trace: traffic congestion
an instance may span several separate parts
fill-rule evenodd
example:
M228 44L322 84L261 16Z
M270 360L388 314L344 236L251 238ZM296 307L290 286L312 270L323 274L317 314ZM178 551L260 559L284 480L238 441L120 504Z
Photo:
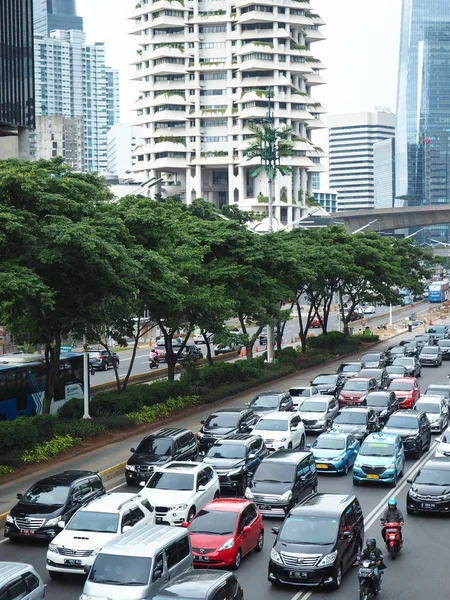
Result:
M245 404L215 409L192 430L181 425L165 427L148 435L129 453L123 480L107 490L95 470L60 472L39 480L22 494L6 519L5 537L0 546L0 559L29 563L36 571L28 575L39 595L47 583L46 597L85 600L104 598L208 598L259 598L269 596L284 599L306 600L312 593L317 600L330 596L371 598L381 589L381 596L405 598L404 578L413 578L417 597L427 590L428 579L417 577L417 568L431 568L448 544L441 518L450 510L450 394L445 351L450 332L446 325L429 326L427 333L402 335L385 351L360 352L359 360L350 360L285 389L262 392ZM444 597L442 590L432 597Z

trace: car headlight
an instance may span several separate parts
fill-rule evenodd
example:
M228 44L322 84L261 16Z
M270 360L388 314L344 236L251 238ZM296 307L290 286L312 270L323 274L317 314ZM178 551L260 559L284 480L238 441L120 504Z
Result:
M346 457L342 454L338 456L337 456L333 458L332 457L332 462L338 462L344 459Z
M181 504L177 505L171 506L169 510L172 511L182 511L187 509L188 507L188 505L186 504Z
M200 439L204 437L204 435L200 430L197 434L197 437Z
M239 467L241 468L234 469L228 472L227 475L230 476L238 475L242 473L243 473L244 470L243 467Z
M335 562L337 555L337 549L336 551L324 556L320 562L319 561L318 567L322 567L331 565Z
M248 499L253 499L254 497L254 496L251 490L247 487L245 491L245 497Z
M270 554L270 558L275 562L281 564L283 564L283 562L279 553L273 548L272 547Z
M287 437L283 437L285 438L281 438L281 440L279 441L284 442L287 440Z
M409 492L410 497L413 498L418 498L418 494L413 490L411 489Z
M281 501L287 501L287 502L291 501L293 496L292 491L288 490L290 491L285 492L280 498Z
M92 596L87 594L82 593L80 596L79 600L92 600Z
M59 550L57 545L50 543L48 547L49 551L50 551L54 553L59 553Z
M325 418L320 418L322 419L318 419L316 422L317 425L325 425Z
M136 466L134 465L128 465L128 463L125 467L125 469L129 471L134 471L132 472L136 471Z
M91 552L90 556L93 556L94 557L98 555L101 549L101 547L99 547L97 548Z
M226 550L234 548L235 544L235 542L234 538L230 538L218 549L219 551Z
M361 463L357 461L355 461L354 466L355 467L360 468L362 467L362 463Z
M14 519L9 513L6 517L6 522L9 523L14 523Z
M384 468L389 469L395 469L396 465L395 463L391 463L389 464Z
M407 436L405 441L415 441L417 439L417 435L413 435L411 436Z
M381 417L383 417L387 415L387 410L383 410L380 414Z
M45 522L45 526L49 526L49 527L58 525L59 521L61 520L60 517L56 517L56 518L49 519Z

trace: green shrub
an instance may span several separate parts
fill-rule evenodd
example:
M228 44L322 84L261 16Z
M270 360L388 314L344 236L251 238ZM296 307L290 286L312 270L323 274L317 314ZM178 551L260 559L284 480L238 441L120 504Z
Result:
M0 422L0 446L2 454L8 454L17 450L24 450L35 446L39 440L39 434L37 429L33 423L33 418L27 417L20 417L12 421L6 421Z
M10 474L14 472L14 469L9 466L4 465L0 465L0 477Z
M354 339L359 341L360 343L369 342L378 342L380 339L379 335L373 334L369 335L363 334L361 335L358 334L350 336L350 339Z
M335 355L338 354L345 354L357 351L361 343L361 339L360 336L356 336L350 337L336 331L332 331L325 335L321 334L307 339L307 346L308 350L322 350Z
M197 396L185 396L187 397L170 398L164 403L157 404L153 406L145 406L139 411L126 415L130 418L134 419L139 423L150 423L162 418L170 416L172 412L188 407L200 404L200 398Z
M28 418L28 422L32 424L37 430L38 436L38 443L42 443L48 441L56 435L56 430L59 421L57 415L38 415L32 418Z
M76 421L60 421L56 428L57 436L64 436L68 435L74 438L86 439L95 436L104 434L106 431L105 425L94 421L86 420L80 420Z
M63 406L59 408L58 413L58 417L61 419L73 420L77 419L81 419L84 413L84 403L83 399L78 398L74 398L67 401Z
M129 428L133 427L137 425L137 421L135 419L122 415L110 415L96 418L94 422L103 426L106 431Z
M279 360L281 364L287 364L295 366L297 363L298 357L298 353L294 347L286 347L280 351L276 351L275 355Z
M2 460L3 465L8 466L12 468L16 467L23 466L22 458L23 450L16 450L5 454L2 453L1 462Z
M299 353L298 357L297 368L301 370L311 368L318 365L327 363L334 359L334 357L332 354L322 351L323 352L315 351L311 351L304 354Z
M68 434L64 436L58 436L42 444L36 445L33 450L27 450L22 456L22 460L25 464L41 462L47 461L58 454L70 448L81 441L79 438L74 438Z

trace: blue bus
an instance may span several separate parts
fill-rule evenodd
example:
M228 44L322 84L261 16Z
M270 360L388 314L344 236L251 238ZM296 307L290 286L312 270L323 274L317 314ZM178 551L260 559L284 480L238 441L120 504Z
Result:
M428 298L430 303L440 303L444 302L448 300L449 294L449 281L436 281L428 284Z
M44 356L25 354L0 356L0 421L12 420L19 416L32 416L42 413L46 377L44 360ZM83 354L68 352L61 353L59 371L55 387L55 395L50 407L51 414L55 414L60 407L71 398L83 398Z

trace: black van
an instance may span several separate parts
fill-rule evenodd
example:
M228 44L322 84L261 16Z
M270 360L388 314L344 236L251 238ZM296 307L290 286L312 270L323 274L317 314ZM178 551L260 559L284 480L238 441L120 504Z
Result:
M270 557L268 572L268 579L273 585L282 584L289 584L297 586L312 586L328 585L338 589L341 585L343 575L352 565L362 550L364 535L364 519L359 500L354 495L327 494L314 494L290 511L281 528L273 528L272 532L277 535Z
M262 461L257 468L245 492L245 497L255 502L263 515L273 517L285 517L289 510L305 498L317 490L317 471L313 453L308 451L278 450Z

